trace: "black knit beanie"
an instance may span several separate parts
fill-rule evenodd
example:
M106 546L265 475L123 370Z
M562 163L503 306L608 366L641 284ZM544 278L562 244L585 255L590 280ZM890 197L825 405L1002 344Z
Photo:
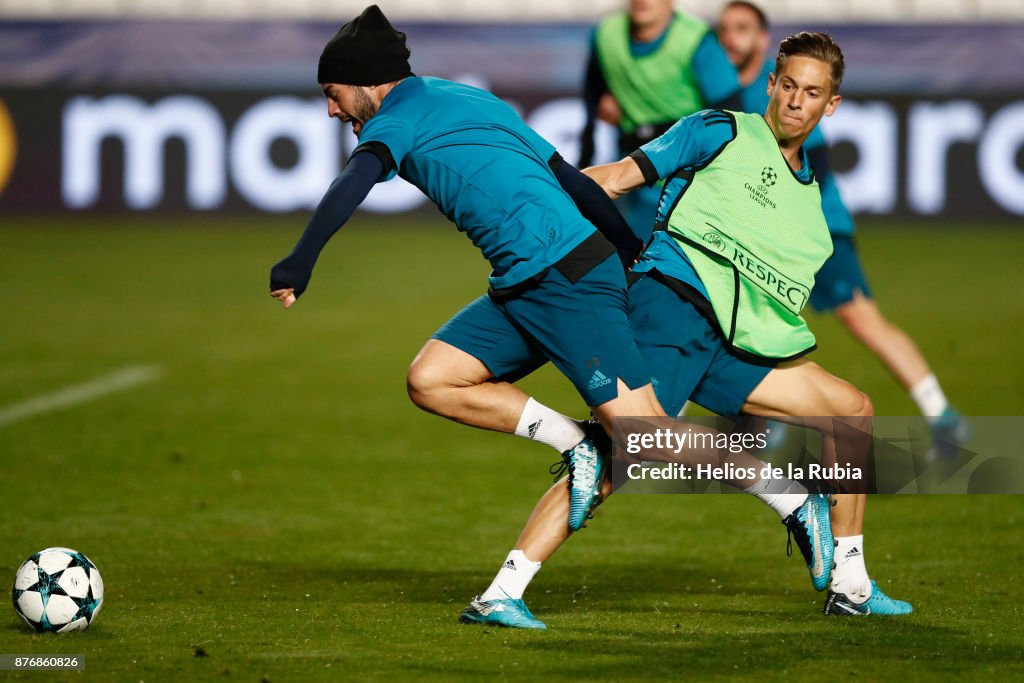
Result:
M344 25L325 47L320 57L317 77L319 83L334 83L363 86L378 85L400 80L413 75L409 63L410 50L406 47L406 35L394 29L377 5L371 5L357 17Z

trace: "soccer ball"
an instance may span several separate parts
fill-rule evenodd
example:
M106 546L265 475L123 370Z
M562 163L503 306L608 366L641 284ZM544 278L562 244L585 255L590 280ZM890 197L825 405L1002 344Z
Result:
M34 554L22 564L16 575L12 593L14 608L23 621L39 632L66 632L84 630L94 621L102 606L104 593L103 581L97 567L84 555L72 549L58 547L46 549Z

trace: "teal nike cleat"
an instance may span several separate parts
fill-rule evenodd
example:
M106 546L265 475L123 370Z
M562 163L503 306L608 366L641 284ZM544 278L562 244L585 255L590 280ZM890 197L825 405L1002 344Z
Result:
M872 592L867 601L859 604L852 602L847 595L833 592L830 589L823 608L823 614L834 616L875 615L880 616L895 616L913 613L912 605L907 602L890 598L877 586L876 581L871 581Z
M955 458L959 456L962 447L973 435L973 431L966 419L950 405L937 420L931 425L932 445L926 454L929 461Z
M792 555L792 540L795 539L808 568L813 586L818 591L823 591L829 585L832 571L835 546L830 523L830 498L822 494L809 494L803 505L783 520L788 532L787 541L787 557Z
M523 600L503 599L498 600L484 601L478 596L462 611L459 617L459 622L463 624L481 624L512 628L543 630L548 629L545 624L534 617Z

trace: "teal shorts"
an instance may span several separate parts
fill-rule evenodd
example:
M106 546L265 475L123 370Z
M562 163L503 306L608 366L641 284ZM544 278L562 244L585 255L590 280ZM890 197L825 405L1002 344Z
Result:
M833 253L816 275L815 284L809 299L810 305L819 312L827 312L853 300L855 291L870 299L871 294L860 264L855 245L851 236L845 235L833 235Z
M617 379L621 379L631 390L649 384L650 378L629 324L625 276L618 255L611 255L573 282L554 266L521 291L509 296L482 296L465 307L435 333L434 338L449 344L477 358L500 380L515 382L550 361L572 382L589 407L597 406L618 397Z
M630 304L630 320L636 340L647 366L651 369L654 390L667 415L677 416L688 399L719 415L737 415L750 394L772 369L747 362L730 353L718 331L695 306L674 291L657 275L646 274L634 283L629 290Z

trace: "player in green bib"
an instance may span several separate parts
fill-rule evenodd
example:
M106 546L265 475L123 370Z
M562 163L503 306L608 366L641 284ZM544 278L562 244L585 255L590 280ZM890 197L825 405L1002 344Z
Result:
M956 457L961 451L961 444L970 437L971 430L967 422L949 402L935 374L913 339L884 315L873 297L859 259L854 238L854 221L842 198L830 167L828 146L819 126L810 135L804 145L821 189L822 207L834 246L833 254L818 273L810 300L811 307L820 312L833 312L846 329L880 359L913 399L931 427L933 439L929 457ZM745 111L763 111L767 103L767 82L776 65L765 57L770 38L767 18L759 7L744 0L733 0L724 7L719 17L718 36L730 59L739 71Z
M668 130L678 119L709 107L738 108L740 87L737 74L708 24L699 18L674 9L672 0L629 0L628 11L616 13L602 20L594 29L586 72L583 96L587 114L586 124L582 133L579 167L590 165L593 159L595 122L601 120L618 127L620 154L624 155ZM624 198L620 206L632 228L646 242L650 237L659 191L656 187L642 189Z
M829 35L803 32L781 41L777 72L769 81L770 100L764 116L709 110L681 119L666 133L618 162L585 170L613 199L644 185L664 180L653 241L633 269L635 279L630 289L630 323L665 413L675 415L688 398L717 414L762 416L812 427L824 434L823 449L869 448L867 441L850 442L838 423L869 434L873 408L867 396L803 356L814 349L814 337L800 315L814 285L814 275L833 251L817 185L802 145L822 117L835 112L844 67L842 53ZM832 532L846 551L818 589L829 588L823 612L834 615L897 615L912 612L911 604L887 597L868 576L863 554L863 523L866 495L838 495L831 516ZM539 566L570 536L564 522L569 500L560 482L540 500L515 546L524 567L503 568L490 589L520 596ZM785 498L760 489L749 491L774 507L785 503Z

